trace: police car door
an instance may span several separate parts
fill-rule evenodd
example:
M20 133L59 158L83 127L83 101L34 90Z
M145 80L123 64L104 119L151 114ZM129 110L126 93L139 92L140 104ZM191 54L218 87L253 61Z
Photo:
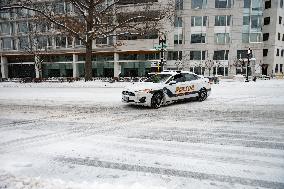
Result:
M167 86L164 90L164 93L169 97L169 101L174 101L178 100L182 98L182 91L180 91L183 86L184 86L185 80L184 76L181 74L176 74L178 75L174 75L171 80L168 81Z
M198 80L198 76L195 75L190 73L187 73L185 74L186 86L187 84L186 89L186 98L190 98L198 96L199 84Z

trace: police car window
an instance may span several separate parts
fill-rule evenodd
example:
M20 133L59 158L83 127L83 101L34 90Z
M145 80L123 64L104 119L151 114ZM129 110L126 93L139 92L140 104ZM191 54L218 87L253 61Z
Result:
M185 79L184 74L178 74L174 76L173 80L177 82L177 83L181 82L185 82Z
M166 81L171 75L169 74L155 74L157 75L153 75L149 77L149 78L144 81L145 82L146 82L161 83Z
M197 80L198 78L199 77L193 74L187 74L185 75L186 81L188 81Z

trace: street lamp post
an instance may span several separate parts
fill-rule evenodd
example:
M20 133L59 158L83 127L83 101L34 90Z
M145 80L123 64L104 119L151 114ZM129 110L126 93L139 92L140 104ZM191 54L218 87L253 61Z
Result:
M158 71L158 72L163 71L165 61L164 60L164 54L166 46L166 36L164 35L162 36L160 36L159 39L159 45L161 45L160 56L161 60L160 61L160 65L158 65ZM161 68L160 70L159 68L160 66Z
M248 62L247 60L246 73L246 81L244 82L249 82L248 77L248 67L250 63L250 58L252 54L252 52L249 47L247 55Z

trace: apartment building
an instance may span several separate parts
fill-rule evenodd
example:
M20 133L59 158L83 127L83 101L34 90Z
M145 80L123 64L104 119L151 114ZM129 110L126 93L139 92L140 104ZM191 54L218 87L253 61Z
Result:
M264 49L263 50L263 62L268 64L267 70L264 69L264 72L270 74L283 74L284 70L283 66L284 62L284 9L283 0L269 0L265 1L264 13L263 36Z
M174 23L163 23L161 29L167 38L165 63L165 69L181 69L193 71L198 74L232 76L236 74L263 75L272 75L279 72L283 72L284 51L283 44L284 37L283 24L283 0L175 0L175 14ZM127 35L94 41L93 76L103 76L108 77L127 76L131 77L144 76L156 67L160 59L160 54L157 48L159 41L159 34L153 34L142 38L134 35ZM33 13L22 9L18 14L7 12L0 12L0 38L1 72L2 78L15 77L33 77L37 75L34 63L34 57L25 51L25 44L29 42L27 38L29 34L28 24ZM84 47L80 41L57 33L56 26L43 23L39 28L43 35L41 48L46 50L46 58L42 68L44 77L82 77L84 73ZM68 12L74 11L73 5L57 0L57 11ZM127 0L123 6L132 6L135 1ZM248 62L248 49L252 50L252 55L249 59L250 64L246 66ZM159 4L163 1L155 1Z

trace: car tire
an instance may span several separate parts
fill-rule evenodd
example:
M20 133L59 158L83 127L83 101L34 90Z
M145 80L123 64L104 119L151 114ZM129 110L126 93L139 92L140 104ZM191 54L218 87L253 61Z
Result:
M198 99L200 102L206 100L208 96L207 91L207 90L203 88L203 89L200 90L198 94Z
M161 107L163 97L161 93L157 92L159 93L156 93L152 96L151 101L151 108L157 109Z

